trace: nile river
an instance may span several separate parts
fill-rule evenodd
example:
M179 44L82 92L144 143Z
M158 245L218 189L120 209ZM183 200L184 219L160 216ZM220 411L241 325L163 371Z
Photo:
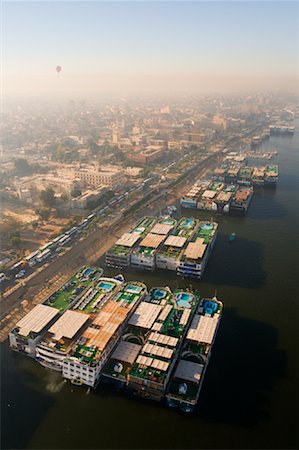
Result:
M279 154L273 161L279 164L280 175L277 190L260 190L254 195L247 217L213 216L220 224L220 232L203 281L190 283L204 296L212 296L216 289L218 298L224 302L225 307L216 342L199 401L198 413L193 416L185 416L172 410L128 398L110 390L98 389L88 395L86 389L63 383L60 376L43 368L30 359L9 351L7 343L1 346L2 393L1 398L2 405L1 422L2 448L56 449L137 448L254 448L298 448L299 439L297 430L299 402L296 375L298 371L298 315L299 153L299 120L296 119L296 135L287 137L271 137L264 147L277 148ZM167 284L172 287L187 286L190 282L165 273L149 274L142 272L129 272L125 278L143 280L149 287ZM184 210L185 215L211 219L209 214ZM228 236L233 230L238 237L232 245L228 241ZM114 270L107 270L105 274L116 274Z

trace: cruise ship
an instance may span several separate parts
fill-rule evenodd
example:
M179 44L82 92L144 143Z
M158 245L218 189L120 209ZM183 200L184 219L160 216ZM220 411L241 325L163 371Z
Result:
M223 304L215 297L211 299L202 299L199 304L188 331L181 350L180 356L172 373L168 386L165 399L167 406L174 408L179 408L182 412L187 413L193 412L198 402L199 397L217 333L223 309Z
M133 246L138 244L142 239L156 223L156 217L145 217L137 223L133 229L129 233L125 233L119 238L111 249L106 252L105 258L105 262L107 267L112 267L122 269L128 269L131 264L131 255Z
M123 267L144 270L153 271L156 269L164 269L176 271L177 274L187 276L187 272L191 272L186 269L188 257L185 256L190 253L192 247L194 252L196 247L199 252L199 245L201 248L199 253L203 252L203 256L199 256L199 264L197 267L197 272L203 271L214 243L214 234L215 230L211 232L212 241L206 236L210 234L205 227L211 226L204 222L199 223L195 218L181 218L178 224L174 218L164 216L157 220L153 226L146 232L142 231L142 239L137 239L136 232L136 228L129 233L125 233L106 254L106 266L119 267L116 265L120 264L118 250L121 252L121 258L123 258ZM212 229L216 223L212 223L211 225Z
M164 398L169 379L180 352L181 347L199 301L199 294L185 290L177 290L172 293L170 288L153 288L140 304L130 319L120 342L112 354L103 370L102 380L115 385L119 388L126 388L129 393L147 400L162 402Z
M266 168L264 167L256 167L253 169L252 178L252 185L257 186L263 186L265 182L265 174Z
M217 196L222 190L224 186L224 183L220 181L213 181L208 185L206 190L203 191L198 199L197 204L197 208L200 209L211 211L217 211L217 204L215 200Z
M42 305L37 305L24 317L20 320L9 334L9 341L10 347L14 350L32 357L34 358L36 354L36 347L48 330L58 318L60 311L56 308L41 304Z
M251 201L253 194L253 188L251 187L239 187L239 188L230 205L230 211L232 214L237 213L245 214L247 211Z
M228 213L231 200L237 188L238 187L231 184L226 184L219 180L214 179L213 181L209 181L197 182L185 196L181 198L181 206L188 208L194 208L211 212Z
M239 173L241 166L240 164L233 164L227 169L225 177L225 182L230 183L235 183L237 182Z
M215 200L215 202L217 206L217 212L225 213L229 213L230 209L230 205L233 198L237 190L238 186L233 184L229 184L231 185L225 185L225 186L222 191L218 194Z
M237 186L231 184L229 185L219 181L213 181L208 187L201 195L198 199L197 205L197 209L223 213L228 213L230 208L230 203L235 192L237 188Z
M274 125L269 127L270 135L293 135L295 131L295 127L293 126L285 125L281 124L283 125Z
M173 230L177 223L176 219L168 218L161 218L150 231L142 240L139 244L132 249L131 256L131 267L134 268L144 270L149 270L153 271L156 267L156 255L158 251L167 237L169 233Z
M177 270L177 274L183 277L188 277L198 279L202 277L216 240L218 228L218 224L215 222L209 221L211 222L201 221L197 230L193 235L182 255Z
M210 183L210 181L206 180L200 180L193 185L186 195L181 198L180 202L181 206L185 208L196 209L197 207L197 203L198 197L203 191L207 189L207 188Z
M176 271L178 267L180 259L186 246L188 245L188 241L198 226L199 222L195 219L183 217L180 220L177 226L167 238L164 242L162 246L156 255L156 267L160 269L164 269L169 270Z
M59 290L54 293L42 304L36 306L22 319L18 322L9 335L9 339L11 348L17 351L27 354L32 357L36 357L36 350L37 346L59 318L66 310L76 306L76 302L83 296L85 291L99 279L103 273L102 268L87 267L83 267L62 286Z
M56 307L43 304L35 307L20 321L9 336L11 348L24 353L34 358L45 367L60 372L64 378L74 384L95 388L99 382L107 383L134 396L180 408L183 412L191 412L196 405L213 346L222 311L222 303L215 298L201 300L198 292L187 288L172 290L168 287L154 287L148 293L146 285L138 281L125 282L123 276L119 275L114 278L101 277L97 279L96 270L92 268L85 268L79 273L81 282L89 282L75 303L69 298L80 285L73 277L67 284L64 290L59 290L59 295L51 298ZM93 280L87 278L91 273L95 274Z
M265 187L276 187L278 180L278 166L276 165L267 165L265 171Z
M122 281L115 278L110 278L102 277L85 287L76 298L75 302L71 301L71 308L67 309L67 303L69 303L69 296L71 292L75 292L79 288L74 288L74 284L70 284L62 291L58 291L58 296L54 296L54 305L60 305L66 309L60 317L48 330L36 347L36 360L45 367L62 372L64 360L69 356L78 340L88 327L92 327L95 319L102 311L112 294L122 286Z
M143 283L135 281L131 281L126 283L106 301L99 313L95 316L87 329L81 335L72 349L67 358L64 358L62 374L64 378L69 380L74 384L80 385L84 384L90 387L96 387L99 381L101 371L110 353L118 341L122 333L127 322L137 306L147 292L147 288ZM112 289L109 283L112 285L112 281L106 281L106 289Z
M242 185L246 186L250 186L251 184L252 176L253 172L253 168L248 166L244 166L242 167L241 167L238 174L237 183L242 186Z

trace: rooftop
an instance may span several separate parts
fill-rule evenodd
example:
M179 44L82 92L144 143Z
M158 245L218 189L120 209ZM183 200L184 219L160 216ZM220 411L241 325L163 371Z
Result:
M197 238L195 242L190 242L184 252L184 254L188 259L192 259L196 260L197 259L202 258L207 246L208 245L204 243L204 239L202 238Z
M62 338L72 339L75 335L83 326L89 320L89 316L83 313L74 311L68 310L52 325L48 332L52 334L51 340L59 341Z
M209 316L204 315L196 314L193 319L190 327L187 334L187 339L198 342L204 343L211 344L213 340L219 319L219 315Z
M216 191L210 190L205 190L202 195L203 198L213 199L216 195Z
M187 239L185 237L170 235L170 237L169 235L164 243L164 245L169 246L179 247L179 248L183 247Z
M232 196L232 193L228 192L223 192L223 191L219 193L216 200L222 202L226 202L230 200Z
M129 324L132 325L143 328L150 329L158 316L162 308L162 306L155 304L142 301L132 316L129 321Z
M251 189L239 189L236 193L236 194L235 198L237 202L243 202L247 200L250 195L251 195L252 191Z
M123 323L131 310L138 300L142 297L146 290L146 286L144 284L137 282L131 282L126 284L105 303L100 311L96 316L91 324L82 335L75 350L72 355L87 363L92 362L99 356L115 333Z
M141 345L135 344L130 342L122 341L117 345L117 346L112 355L111 358L112 359L118 360L132 365L136 359L142 347Z
M18 334L24 336L28 336L30 332L40 333L52 320L59 312L59 310L55 308L41 304L39 304L33 308L30 312L17 323L16 327L20 328L19 329Z
M178 365L174 375L174 377L179 378L185 381L189 381L194 383L199 384L204 367L204 366L205 365L196 363L189 361L181 360Z
M137 241L140 237L140 234L135 232L131 232L133 233L124 233L121 238L116 241L115 245L119 246L132 247Z
M157 223L157 225L156 223L152 229L151 228L151 233L157 234L160 235L168 235L169 232L173 229L173 225Z
M160 244L164 241L165 237L164 235L154 234L150 233L141 241L140 246L143 247L158 248Z
M54 307L58 309L62 312L71 307L83 294L88 288L95 284L102 274L103 270L98 268L84 267L76 274L72 277L59 289L50 296L44 303L45 304Z

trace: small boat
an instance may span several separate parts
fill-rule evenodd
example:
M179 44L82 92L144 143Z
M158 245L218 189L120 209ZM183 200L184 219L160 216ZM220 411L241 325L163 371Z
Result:
M229 242L233 242L236 238L236 233L234 232L232 232L229 237Z

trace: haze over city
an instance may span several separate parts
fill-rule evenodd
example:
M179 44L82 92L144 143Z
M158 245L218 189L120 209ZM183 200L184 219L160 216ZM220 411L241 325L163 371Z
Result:
M1 1L0 206L0 389L0 449L174 449L293 449L298 448L298 382L299 110L298 70L299 56L299 3L284 1L24 1Z
M260 90L296 90L298 86L298 2L113 2L25 2L5 1L2 6L3 95L8 96L40 96L44 97L121 95L134 94L157 94L175 95L184 93L235 92L248 92ZM57 64L63 67L58 77L55 71Z

